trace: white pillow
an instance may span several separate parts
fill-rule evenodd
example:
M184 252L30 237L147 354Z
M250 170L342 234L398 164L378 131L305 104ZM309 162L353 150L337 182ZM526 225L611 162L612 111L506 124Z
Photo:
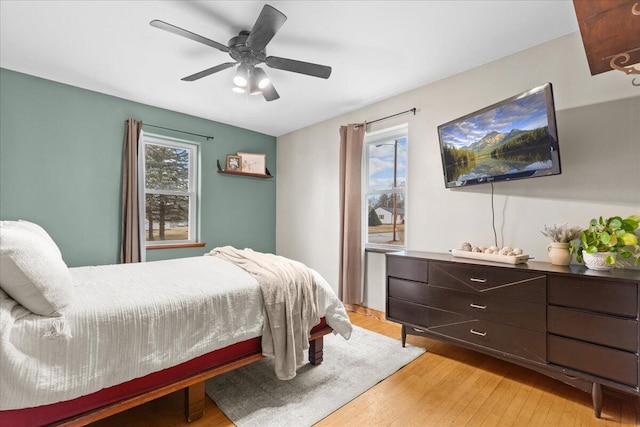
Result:
M62 258L62 255L58 247L55 242L47 232L46 230L39 225L25 220L19 219L18 221L4 220L0 222L0 226L14 227L19 228L25 229L33 232L37 234L47 241L51 245L54 247L58 255Z
M0 226L0 285L5 292L31 312L45 316L57 316L61 315L60 311L71 303L73 298L73 290L71 276L67 267L60 255L56 245L52 245L42 236L35 232L24 227L7 226L3 222Z

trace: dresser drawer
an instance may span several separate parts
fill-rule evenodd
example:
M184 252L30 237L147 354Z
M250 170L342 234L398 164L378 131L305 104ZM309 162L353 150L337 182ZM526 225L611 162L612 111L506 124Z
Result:
M396 298L418 303L423 304L429 304L430 299L429 296L429 287L424 283L405 280L388 277L388 297Z
M435 308L466 314L474 318L511 325L522 328L546 332L546 305L538 304L527 301L511 299L493 296L477 292L473 293L457 291L433 286L429 286L430 290L430 305Z
M424 326L428 325L428 315L429 309L424 306L392 298L387 298L387 310L386 317L390 320L404 322L420 326Z
M558 365L636 387L638 382L638 358L636 354L566 338L548 335L547 341L548 349L548 359L550 363Z
M548 302L551 304L583 309L633 318L637 318L638 312L638 285L633 282L613 282L605 279L593 278L586 280L584 278L549 275Z
M419 259L404 257L396 257L388 255L386 258L387 275L398 278L424 282L428 282L428 261L424 259Z
M466 264L430 262L429 267L429 284L469 292L481 292L492 295L529 301L542 304L546 303L546 275L541 273L512 270L508 268L490 267Z
M582 340L630 351L636 353L638 348L638 321L603 315L571 309L549 306L547 311L548 315L547 319L549 333Z
M429 331L489 349L541 363L546 363L545 333L534 331L482 320L470 320L456 323L430 326ZM435 320L437 316L435 309L432 316Z

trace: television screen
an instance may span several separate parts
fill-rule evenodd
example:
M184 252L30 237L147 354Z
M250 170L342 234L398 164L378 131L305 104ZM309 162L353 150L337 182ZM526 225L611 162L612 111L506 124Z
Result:
M561 174L553 96L551 82L540 86L502 101L478 111L439 126L438 129L446 188L452 188L475 184Z

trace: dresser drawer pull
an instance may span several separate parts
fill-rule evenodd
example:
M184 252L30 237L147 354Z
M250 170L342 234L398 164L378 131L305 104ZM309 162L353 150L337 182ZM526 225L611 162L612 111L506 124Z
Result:
M482 337L486 336L487 333L485 332L480 332L473 329L470 330L471 333Z
M472 303L471 302L470 307L478 309L485 310L487 306L485 305L480 305Z
M417 332L424 333L425 333L425 331L421 329L413 327L412 329Z
M569 379L572 380L577 380L578 378L577 376L573 376L565 373L563 373L563 377L564 376Z
M486 283L487 281L487 279L481 279L472 277L471 276L470 281L480 283Z

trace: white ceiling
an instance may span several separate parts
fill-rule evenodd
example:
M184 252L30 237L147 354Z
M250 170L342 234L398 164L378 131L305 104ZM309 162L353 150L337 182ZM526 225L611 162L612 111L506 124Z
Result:
M264 67L282 98L272 102L230 92L235 69L229 69L193 82L183 82L181 78L230 60L228 54L196 42L149 26L150 20L159 19L224 44L241 30L250 30L265 3L261 1L24 1L0 0L0 67L151 105L278 136L344 113L578 30L571 0L459 1L273 1L268 3L288 16L288 20L267 46L267 54L332 66L332 76L326 80Z

